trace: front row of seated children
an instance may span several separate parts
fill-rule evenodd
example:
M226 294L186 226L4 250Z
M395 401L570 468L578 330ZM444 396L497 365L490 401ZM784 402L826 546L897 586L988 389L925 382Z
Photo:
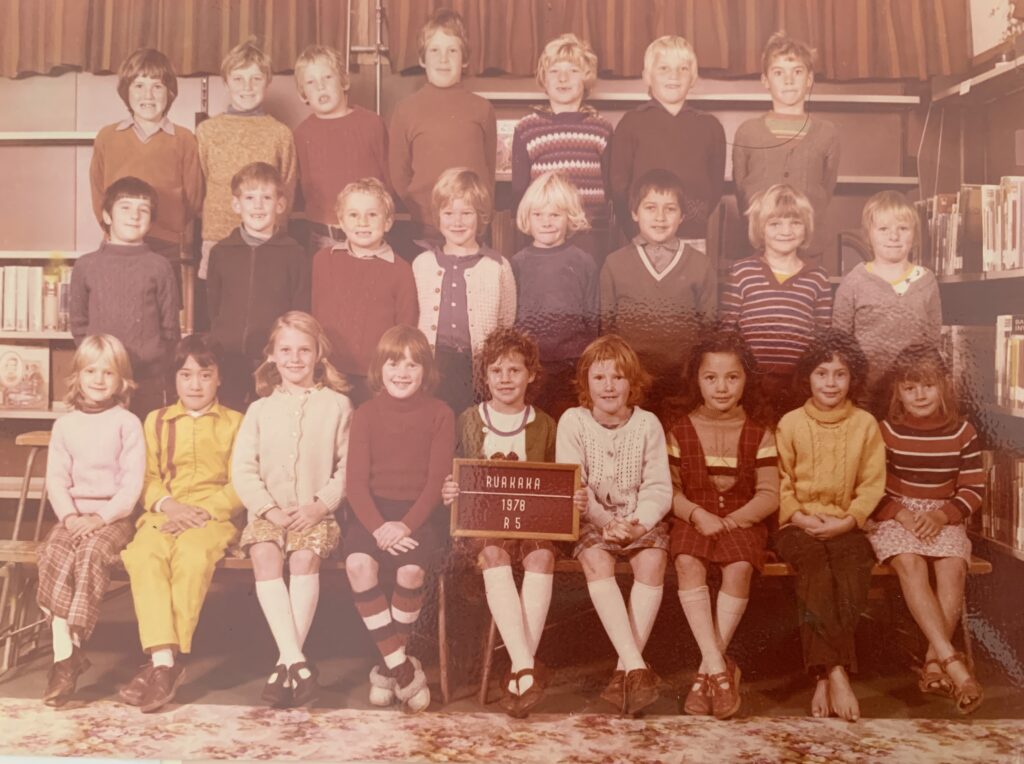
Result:
M851 401L865 381L865 358L850 336L832 330L817 337L799 363L796 380L807 392L806 403L783 417L775 436L765 425L752 352L734 331L711 332L692 355L667 428L640 406L651 381L630 345L616 335L601 336L582 351L575 376L580 405L565 412L557 425L532 403L542 367L536 342L514 328L492 331L475 360L484 401L461 412L457 429L449 408L431 396L439 373L424 335L403 325L386 331L372 359L367 382L375 395L353 415L322 328L308 313L290 312L276 320L255 378L259 396L243 418L218 403L219 365L216 346L199 335L181 341L175 360L178 403L149 413L144 429L125 408L134 385L124 346L110 335L89 336L77 350L67 398L74 411L54 424L46 482L59 521L39 550L39 601L53 632L54 660L44 698L51 706L66 703L89 662L83 653L118 551L129 573L142 644L150 659L121 691L122 700L152 712L174 698L213 568L237 534L231 519L244 507L249 515L240 544L253 560L257 597L280 654L262 693L270 704L283 707L307 703L317 692L317 670L302 651L319 601L319 565L342 541L356 608L379 649L382 662L371 671L370 701L423 710L431 700L420 662L407 653L407 640L423 606L424 573L443 556L446 542L436 509L459 494L448 472L457 439L462 456L579 463L585 487L573 500L581 515L581 533L573 551L582 564L593 604L620 661L601 696L623 713L637 713L658 698L659 680L642 656L662 601L664 572L671 556L678 574L679 598L702 657L682 710L726 719L740 709L740 670L727 651L748 602L751 575L768 553L767 519L779 508L775 551L794 567L806 670L816 679L811 714L857 720L860 709L848 675L855 665L853 637L876 558L894 565L913 615L930 643L920 690L950 697L963 714L979 706L984 692L951 642L971 551L963 523L980 505L984 482L976 433L959 415L942 356L927 346L906 352L897 365L889 414L881 425ZM464 545L483 569L487 601L513 661L502 703L512 716L525 717L544 695L535 657L551 600L555 548L542 542L486 541ZM627 603L615 581L615 563L627 559L635 572ZM713 605L707 585L709 565L721 567L721 586ZM516 589L510 566L520 560L525 570L521 591ZM141 495L145 507L133 537L131 513ZM929 584L928 560L935 562L936 586Z

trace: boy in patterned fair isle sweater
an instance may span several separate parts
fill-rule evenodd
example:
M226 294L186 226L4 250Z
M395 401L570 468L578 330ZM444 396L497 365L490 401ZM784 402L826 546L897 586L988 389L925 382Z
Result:
M590 226L590 230L576 232L574 244L593 256L600 264L607 253L608 218L609 212L604 178L606 150L613 128L596 110L583 102L597 76L597 58L588 44L568 32L548 42L538 61L536 79L549 98L549 105L536 108L516 124L511 151L513 199L520 200L531 182L548 172L559 171L578 189Z
M226 112L203 122L196 128L200 160L206 183L206 194L202 211L202 258L198 271L199 279L206 279L210 251L217 242L227 237L238 224L238 214L232 207L232 179L239 170L254 162L265 162L277 169L283 180L285 199L293 199L297 172L295 148L291 131L285 125L263 111L262 105L272 76L270 57L249 40L230 50L221 65L221 74L227 86L230 102Z

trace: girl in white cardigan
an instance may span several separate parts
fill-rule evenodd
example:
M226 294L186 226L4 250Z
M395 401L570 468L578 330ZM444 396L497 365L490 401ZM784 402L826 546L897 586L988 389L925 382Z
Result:
M567 410L558 423L556 442L556 462L581 464L582 480L588 487L589 501L574 554L581 561L594 607L620 659L612 680L601 696L624 713L634 714L657 700L658 678L641 657L661 603L669 539L665 516L671 507L672 489L664 431L656 416L638 406L651 382L631 347L618 335L606 335L589 344L578 362L576 381L581 406ZM615 578L615 565L619 557L627 557L635 573L628 610Z
M291 310L276 321L265 349L265 360L255 373L258 399L250 405L237 435L232 460L233 484L249 515L240 543L252 558L258 599L279 650L279 659L263 690L262 698L275 707L299 706L311 699L317 690L316 669L301 652L318 603L320 559L328 557L340 542L340 530L334 514L343 499L351 404L343 392L348 388L342 376L327 360L331 348L319 323L307 313ZM283 572L286 557L290 572L290 586L284 585Z

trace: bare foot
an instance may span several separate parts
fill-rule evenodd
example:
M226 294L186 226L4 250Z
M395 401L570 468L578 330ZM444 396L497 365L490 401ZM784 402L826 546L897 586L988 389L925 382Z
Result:
M830 704L829 691L829 684L827 679L818 679L811 703L811 715L815 718L829 718L832 714L832 709Z
M842 666L835 666L829 671L828 684L829 695L832 706L839 717L848 721L858 721L860 713L859 705L845 670Z

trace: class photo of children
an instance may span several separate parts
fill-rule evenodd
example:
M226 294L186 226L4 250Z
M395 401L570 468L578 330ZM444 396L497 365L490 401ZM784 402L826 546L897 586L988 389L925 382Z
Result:
M144 760L631 762L696 761L1018 761L1024 743L1024 349L1024 0L762 3L602 0L373 0L204 3L11 0L0 34L0 154L12 190L0 215L0 344L7 394L0 395L0 717L0 764L41 756Z

